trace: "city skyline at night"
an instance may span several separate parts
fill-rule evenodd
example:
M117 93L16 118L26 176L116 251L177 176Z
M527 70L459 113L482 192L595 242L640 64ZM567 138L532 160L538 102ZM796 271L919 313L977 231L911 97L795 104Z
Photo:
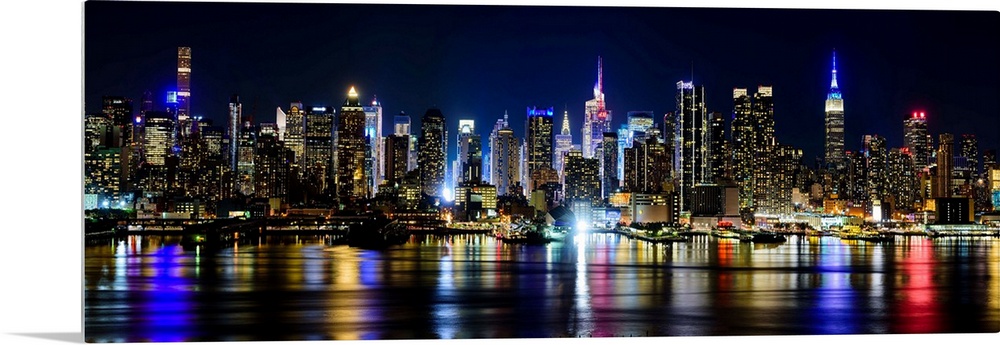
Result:
M806 162L823 155L824 102L830 87L830 54L837 50L837 78L845 103L845 149L861 149L863 134L879 134L894 148L903 144L902 120L913 111L926 112L929 133L976 134L983 145L998 142L996 132L976 129L997 127L998 66L989 62L999 59L996 46L984 44L996 25L985 12L968 12L653 8L649 9L556 7L219 4L199 3L87 3L84 110L95 114L102 95L116 95L138 100L144 91L151 91L157 110L165 106L166 91L177 91L177 47L190 47L191 115L223 122L230 94L240 94L246 116L253 114L255 122L274 122L273 109L295 102L336 107L348 89L354 86L365 103L377 96L387 117L405 110L418 130L422 113L428 108L440 108L447 118L446 129L454 133L460 117L491 124L507 110L512 114L511 127L519 137L525 135L521 112L511 111L539 103L570 113L574 144L581 144L586 100L592 98L598 56L602 58L603 88L608 108L619 114L649 109L658 117L675 110L675 82L682 80L705 86L706 111L723 113L732 122L731 89L769 85L774 88L775 128L777 140L803 149ZM116 29L149 16L169 16L174 13L188 13L173 20L185 23L170 31L136 23L128 32ZM226 10L253 19L227 23L204 19ZM323 13L339 18L328 25L310 19ZM364 18L383 25L350 25L356 18ZM612 116L612 130L625 122L624 115ZM281 18L297 18L297 26L281 25ZM622 25L587 26L597 19ZM457 149L450 148L446 162L455 161ZM118 20L113 28L101 23L112 17ZM390 122L383 119L382 132L390 130ZM680 28L692 35L671 35ZM862 25L837 25L848 20ZM743 35L740 27L755 28ZM250 22L267 24L243 27Z
M83 6L83 78L80 111L82 194L75 208L83 222L83 337L87 342L549 338L998 332L1000 250L1000 75L1000 11L861 10L557 6L147 2L87 1Z

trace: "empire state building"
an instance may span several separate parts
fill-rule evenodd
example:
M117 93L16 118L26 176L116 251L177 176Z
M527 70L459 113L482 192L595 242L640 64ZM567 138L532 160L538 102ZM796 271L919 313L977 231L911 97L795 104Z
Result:
M837 71L836 66L836 55L834 50L833 57L833 63L831 87L826 100L825 107L825 161L828 166L834 166L840 169L845 168L845 155L844 146L845 142L844 127L845 123L844 114L844 101L838 86L836 75Z

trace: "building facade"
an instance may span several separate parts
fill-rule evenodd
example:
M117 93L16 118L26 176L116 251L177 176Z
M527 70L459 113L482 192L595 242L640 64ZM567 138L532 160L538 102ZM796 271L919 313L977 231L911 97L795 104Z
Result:
M844 131L845 123L844 101L837 82L836 55L834 51L833 60L833 67L831 73L831 85L827 97L825 105L825 158L827 165L831 165L838 168L843 168L845 165L844 149L845 137Z

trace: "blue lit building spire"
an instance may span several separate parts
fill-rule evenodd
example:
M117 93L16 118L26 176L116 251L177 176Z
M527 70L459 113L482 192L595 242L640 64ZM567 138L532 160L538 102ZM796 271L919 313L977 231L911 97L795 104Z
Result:
M827 98L832 99L841 99L841 93L838 86L837 80L836 57L836 53L834 49L833 54L832 73L831 88Z

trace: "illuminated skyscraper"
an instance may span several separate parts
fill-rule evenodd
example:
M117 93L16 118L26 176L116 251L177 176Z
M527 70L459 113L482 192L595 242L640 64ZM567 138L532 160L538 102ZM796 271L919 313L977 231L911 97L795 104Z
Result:
M525 147L526 147L526 175L530 177L534 172L544 168L551 168L553 161L554 126L553 119L553 108L539 109L536 107L528 107L527 110ZM529 188L528 193L532 192Z
M951 178L953 167L954 145L954 136L948 133L944 133L939 136L939 145L936 156L937 160L937 169L935 177L932 197L937 198L947 198L952 196L951 183Z
M628 136L626 142L630 143L635 140L637 136L644 136L648 129L652 127L654 123L652 111L629 111L627 114L627 122Z
M454 178L453 185L456 186L466 181L464 175L464 168L467 164L469 159L471 146L470 146L472 137L475 136L475 124L474 120L468 119L460 119L456 140L456 147L457 153L455 161L453 161L452 169Z
M243 123L237 142L237 167L235 177L235 188L237 192L244 196L250 196L255 194L255 176L256 164L255 160L256 156L257 129L248 121Z
M582 128L583 142L582 146L584 158L593 158L596 153L596 147L603 139L603 132L611 132L611 125L612 115L611 111L607 109L605 101L605 96L603 92L603 70L602 59L598 56L598 77L594 89L594 98L585 102L585 117L583 129Z
M913 165L915 169L921 170L927 167L930 163L930 156L931 152L929 152L927 125L925 113L915 111L904 120L904 145L909 151L914 160Z
M146 117L144 145L146 149L146 162L151 165L157 166L161 166L165 165L168 156L173 145L171 136L174 128L173 114L166 112L151 111L146 113ZM235 168L235 159L232 164Z
M280 141L284 141L284 135L286 131L287 125L287 115L280 107L276 107L276 139Z
M305 113L301 103L297 102L292 102L286 115L286 123L282 140L285 142L285 147L292 151L293 155L293 164L301 166L303 162L304 151Z
M564 179L565 175L564 169L565 154L571 150L572 146L572 136L570 128L569 117L568 110L565 110L561 126L560 134L555 135L554 164L554 168Z
M394 134L399 135L404 135L408 136L410 141L409 146L409 151L407 155L407 171L417 169L417 161L418 139L411 131L411 118L406 113L401 111L399 114L394 117Z
M631 147L634 141L639 140L645 140L647 134L654 124L654 115L653 111L629 111L627 114L627 123L622 125L623 129L619 127L618 134L618 177L622 179L623 173L624 161L624 148ZM663 141L663 138L658 139Z
M365 130L366 120L366 114L360 103L358 94L352 86L337 118L335 166L337 172L336 177L337 191L336 195L340 198L364 198L369 196L370 187L365 168L367 151Z
M422 193L432 196L443 196L445 177L445 148L446 144L445 123L445 118L439 109L433 108L427 110L421 121L421 134L419 142L418 166Z
M844 145L845 141L844 130L845 125L844 108L844 101L838 86L836 76L836 55L834 51L831 85L826 102L825 109L825 137L826 141L825 146L825 159L827 164L840 168L845 167Z
M240 136L240 130L242 126L242 106L239 99L239 96L234 94L230 99L227 125L228 123L227 131L229 143L228 149L229 171L233 172L237 172L238 153L238 139Z
M177 64L177 119L178 125L181 129L181 137L188 135L191 128L189 121L191 114L190 103L191 91L190 87L191 67L191 47L178 47L177 53L178 57Z
M608 198L610 194L618 190L620 183L619 176L618 137L617 133L611 132L604 132L601 145L602 156L600 161L601 165L601 183L602 189L601 198Z
M868 179L868 191L873 199L885 200L888 193L888 152L887 143L885 138L877 135L865 135L864 145L868 160L867 165Z
M130 142L132 135L133 120L132 115L133 108L131 99L125 97L109 96L104 96L102 99L102 112L106 118L110 121L113 127L111 130L112 140L107 147L117 147L130 146Z
M775 159L774 151L777 145L774 134L774 108L772 87L761 85L753 96L753 103L751 107L752 117L755 121L755 134L753 166L755 206L758 212L775 214L780 205L770 201L775 197L778 180L777 173L774 168L775 164L773 160Z
M734 108L733 113L732 129L734 176L739 188L739 202L741 210L748 212L753 210L754 204L753 192L755 184L754 165L754 158L756 154L755 144L757 139L755 122L751 108L751 100L745 88L734 88L733 95Z
M319 106L306 107L303 112L304 124L302 162L300 168L309 194L319 194L325 192L328 188L332 191L331 185L333 172L334 140L333 135L334 111L333 107ZM293 111L297 106L302 104L293 104Z
M710 117L707 139L709 148L709 176L706 180L717 183L722 180L729 178L730 164L732 155L729 148L729 142L725 137L725 118L721 113L713 112Z
M483 164L482 141L480 134L474 134L462 145L467 146L464 161L461 166L461 179L463 183L479 185L483 183Z
M677 136L680 140L679 144L675 149L675 154L677 161L675 168L679 173L681 178L680 192L681 206L682 210L689 210L689 196L693 187L697 184L706 182L704 177L707 173L707 147L704 142L707 122L703 86L694 86L692 82L678 81L677 86L676 103L677 129Z
M972 179L980 175L978 165L979 167L978 161L979 157L978 142L974 134L963 134L962 137L961 148L961 152L966 161L969 178Z
M915 160L911 155L909 148L893 148L889 151L888 158L888 167L886 171L887 193L886 198L890 201L893 209L898 210L913 210L917 197L917 176L913 165Z
M491 183L497 187L497 195L506 195L513 192L513 189L520 179L520 172L519 167L520 145L519 140L515 137L512 129L508 126L506 113L502 123L503 127L495 131L496 135L491 135Z
M384 179L384 145L382 133L382 105L374 97L371 104L363 106L365 117L365 129L364 129L366 145L368 147L365 160L365 170L369 186L369 196L373 196L374 192Z
M263 198L285 198L287 194L289 163L291 159L291 153L278 138L279 128L276 124L262 124L257 135L256 150L254 159L255 165L255 196Z
M574 212L578 214L578 220L590 219L591 207L599 204L601 200L600 160L596 158L589 159L583 157L581 152L576 150L572 150L567 153L565 169L566 170L564 204L570 205Z
M624 162L623 191L635 193L657 193L663 191L663 185L669 176L670 164L664 144L659 142L657 136L650 136L634 141L632 147L624 149Z

